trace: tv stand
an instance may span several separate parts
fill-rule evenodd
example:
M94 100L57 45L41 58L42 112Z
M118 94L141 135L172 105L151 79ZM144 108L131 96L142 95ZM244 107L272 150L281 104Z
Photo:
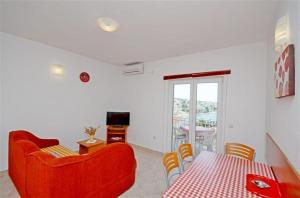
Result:
M107 144L118 142L122 142L126 143L127 141L127 130L128 126L116 126L108 125L107 128Z

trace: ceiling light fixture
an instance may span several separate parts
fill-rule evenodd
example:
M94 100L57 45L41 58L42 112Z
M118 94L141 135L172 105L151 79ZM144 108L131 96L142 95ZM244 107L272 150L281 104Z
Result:
M57 64L53 64L52 66L51 64L51 72L56 76L63 76L64 74L64 69L62 65Z
M286 48L289 43L290 45L290 36L289 17L290 16L286 15L278 19L276 26L275 33L275 50L279 52L280 52L285 48Z
M113 32L117 30L119 26L119 24L113 19L104 17L102 18L97 19L97 23L100 28L104 31L109 32Z

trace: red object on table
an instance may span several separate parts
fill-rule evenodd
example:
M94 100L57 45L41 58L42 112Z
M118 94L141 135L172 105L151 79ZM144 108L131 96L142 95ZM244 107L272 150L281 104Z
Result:
M251 174L247 174L246 178L247 178L246 186L247 190L262 197L267 198L280 198L282 197L278 183L275 180L267 178L263 176ZM268 185L270 186L266 188L261 188L255 185L254 183L255 179L257 181L262 181Z
M259 163L236 157L204 151L202 151L196 158L188 169L180 175L176 181L167 190L162 196L164 198L184 197L193 198L205 197L228 198L241 198L260 197L246 189L246 174L258 174L267 177L271 179L275 179L271 169L267 164Z

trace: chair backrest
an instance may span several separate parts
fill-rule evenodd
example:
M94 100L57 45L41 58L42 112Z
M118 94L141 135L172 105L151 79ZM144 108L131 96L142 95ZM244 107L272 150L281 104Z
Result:
M175 168L180 168L178 157L176 152L172 152L164 154L163 159L163 164L167 173L167 174L171 173L169 172Z
M188 157L193 157L193 153L191 144L181 144L179 147L179 152L182 160L183 160Z
M238 143L226 143L226 154L231 155L232 155L244 158L252 161L254 159L254 155L255 151L254 149L246 145Z
M177 152L171 152L169 153L165 153L163 157L163 164L165 169L166 177L167 186L169 187L172 182L175 178L176 180L176 176L179 176L181 172L180 167L179 158L178 160Z

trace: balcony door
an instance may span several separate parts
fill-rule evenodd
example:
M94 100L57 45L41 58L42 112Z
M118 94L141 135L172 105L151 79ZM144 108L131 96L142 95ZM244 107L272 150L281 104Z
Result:
M169 101L169 121L168 133L171 138L168 138L170 142L166 144L172 148L167 150L177 151L180 144L185 143L191 143L193 146L193 150L196 155L205 150L215 152L222 152L224 143L223 138L222 122L223 118L223 78L199 78L201 79L181 80L174 80L170 82Z

